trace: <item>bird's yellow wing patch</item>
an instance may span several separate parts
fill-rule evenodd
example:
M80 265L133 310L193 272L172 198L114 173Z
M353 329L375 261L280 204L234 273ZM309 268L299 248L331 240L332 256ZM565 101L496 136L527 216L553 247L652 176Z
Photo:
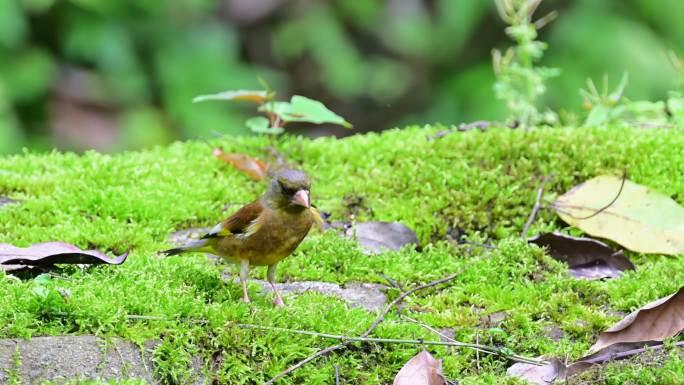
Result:
M310 210L313 218L313 227L319 231L319 232L323 232L324 230L324 221L320 213L315 207L312 207L308 210Z

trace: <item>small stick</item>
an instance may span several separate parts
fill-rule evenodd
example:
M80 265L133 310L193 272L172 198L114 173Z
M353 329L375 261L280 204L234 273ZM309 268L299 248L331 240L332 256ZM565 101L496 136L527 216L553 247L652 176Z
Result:
M425 345L470 348L485 353L499 355L517 362L528 363L541 366L547 362L545 361L513 354L505 354L501 349L491 346L460 342L447 337L448 341L432 341L421 339L399 339L366 337L353 337L342 335L315 332L309 331L248 324L235 324L236 326L247 329L254 329L267 330L297 334L308 335L325 338L340 340L344 342L330 348L340 347L357 342L364 342L396 344L404 344Z
M474 344L465 343L457 341L452 338L447 336L430 326L412 318L407 316L403 316L408 320L417 324L441 336L448 341L452 343L446 346L452 346L469 348L475 350L478 358L479 358L479 352L503 356L517 362L530 363L537 365L542 365L546 363L546 361L513 354L505 354L498 348L491 346L483 345L479 344L479 334L476 334L476 343ZM427 344L431 344L428 340Z
M476 356L476 363L477 373L480 374L481 370L480 361L479 350L475 350ZM480 333L476 332L476 344L479 344L479 334Z
M379 271L378 275L385 280L393 287L400 290L400 291L405 292L405 290L401 284L397 281L385 274Z
M547 177L544 177L541 182L537 190L537 194L535 203L531 212L525 224L521 233L521 238L525 239L530 227L536 218L538 212L541 207L541 200L543 195L544 189L544 184L546 183Z
M643 348L635 349L617 353L607 354L600 355L591 359L577 361L579 362L595 364L599 364L612 361L626 358L649 351L654 350L660 350L666 346L663 344L657 344L659 345L647 346ZM674 346L679 347L684 347L684 341L680 341L674 344Z
M403 293L390 303L375 320L365 332L361 334L360 338L365 338L374 331L393 307L409 295L417 291L438 285L455 279L458 275L454 274L450 275L450 276L415 287ZM302 360L291 366L268 381L263 385L269 385L286 376L311 361L312 361L321 356L327 355L331 352L344 348L353 341L345 337L343 343L325 348Z
M333 364L333 366L335 370L335 384L338 385L340 384L340 377L339 368L338 366Z

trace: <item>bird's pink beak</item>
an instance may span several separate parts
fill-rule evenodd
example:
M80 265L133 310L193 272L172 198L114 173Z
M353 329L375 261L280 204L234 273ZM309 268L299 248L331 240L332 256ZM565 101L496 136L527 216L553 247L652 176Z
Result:
M306 208L310 208L309 193L305 190L298 190L294 195L292 199L293 203L302 206Z

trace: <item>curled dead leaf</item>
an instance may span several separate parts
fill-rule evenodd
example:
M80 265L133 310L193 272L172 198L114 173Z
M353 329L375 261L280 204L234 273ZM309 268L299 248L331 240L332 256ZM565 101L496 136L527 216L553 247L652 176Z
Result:
M555 232L540 234L528 240L528 242L547 248L550 256L555 259L568 264L570 274L574 277L580 279L592 279L615 278L624 270L634 270L636 266L620 251L614 250L606 244L595 239L571 236Z
M442 373L442 360L435 359L429 352L423 350L408 361L397 374L392 385L445 385L445 379Z
M117 265L122 264L126 259L129 253L125 253L115 258L111 258L105 254L97 250L82 250L75 246L61 242L48 242L44 243L40 243L24 248L14 246L10 244L0 243L0 266L7 271L21 269L30 266L40 266L49 267L55 264L104 264Z
M269 165L258 159L245 154L231 153L226 153L220 148L213 149L213 155L217 158L225 162L230 164L247 175L252 179L256 181L259 181L263 179L267 176Z
M507 369L507 375L520 378L529 382L530 383L540 385L547 385L551 384L556 380L565 380L567 367L559 360L554 358L549 360L547 364L541 366L527 363L516 363Z
M601 333L597 341L590 349L591 353L598 352L607 347L619 343L634 342L645 344L651 341L661 341L679 334L684 328L684 287L681 287L676 293L651 302L631 313L622 320L607 330Z

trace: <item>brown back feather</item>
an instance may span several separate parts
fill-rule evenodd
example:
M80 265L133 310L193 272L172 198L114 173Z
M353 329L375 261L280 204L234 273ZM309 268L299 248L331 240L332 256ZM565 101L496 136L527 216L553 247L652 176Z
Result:
M257 200L244 206L239 210L222 222L222 227L233 234L237 234L244 233L251 222L258 218L263 211L264 207L260 200Z

